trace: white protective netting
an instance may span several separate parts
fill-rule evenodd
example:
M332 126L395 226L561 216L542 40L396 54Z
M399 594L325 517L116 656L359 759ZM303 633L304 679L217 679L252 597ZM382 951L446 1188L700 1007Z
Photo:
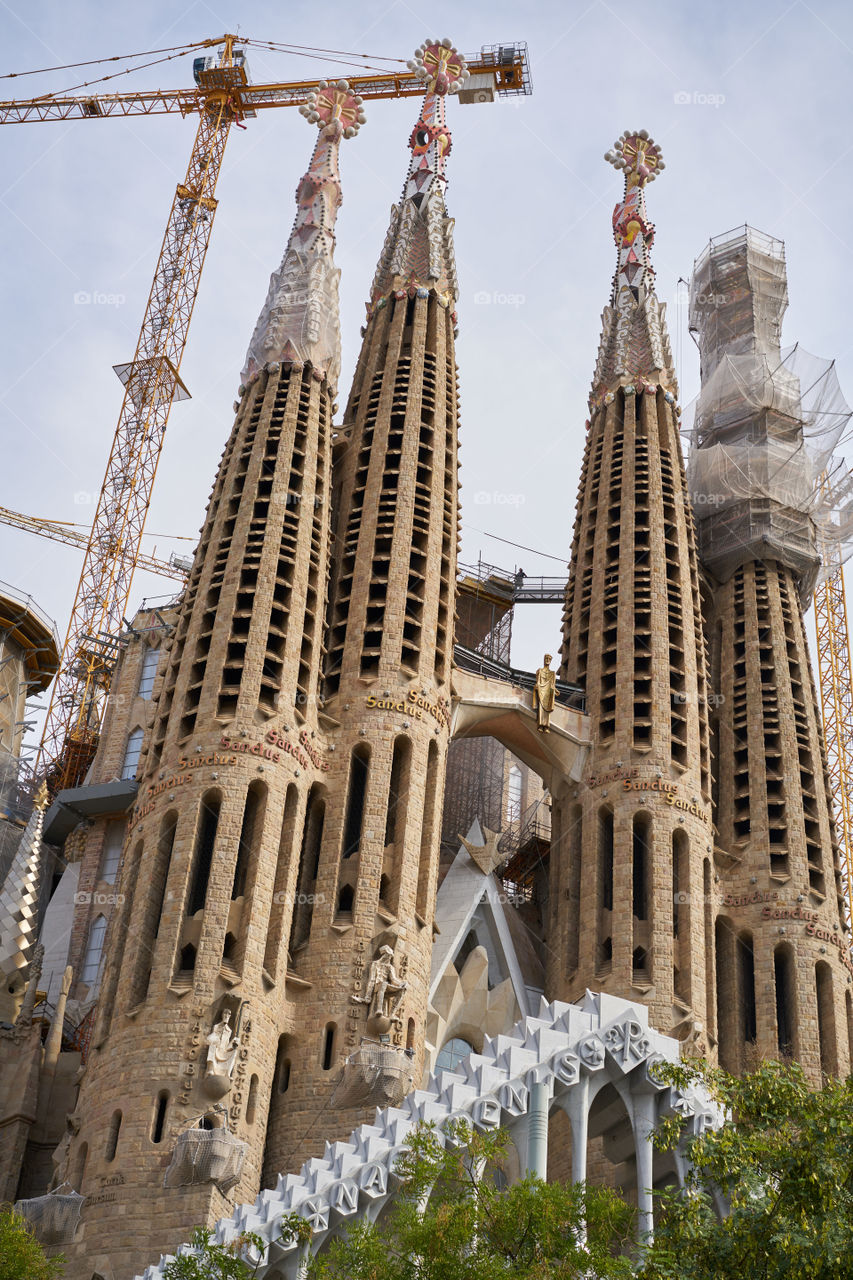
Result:
M382 1107L398 1105L413 1087L413 1057L404 1051L393 1046L365 1040L346 1060L334 1096L335 1105L344 1106L368 1105Z
M85 1197L75 1191L60 1189L36 1198L20 1200L15 1203L14 1210L24 1218L31 1227L35 1236L42 1245L49 1246L70 1242L75 1235Z
M796 344L778 357L760 352L738 355L724 353L685 414L684 426L689 436L688 484L697 522L713 522L703 533L703 546L724 557L727 534L744 539L734 510L748 504L784 507L785 518L772 520L781 551L790 534L792 557L802 557L807 542L831 565L845 562L853 548L853 485L845 461L835 452L842 442L852 414L839 385L835 362L812 355Z
M239 1181L248 1145L224 1128L210 1129L194 1128L185 1131L178 1137L170 1164L164 1178L164 1186L169 1188L213 1182L224 1194Z

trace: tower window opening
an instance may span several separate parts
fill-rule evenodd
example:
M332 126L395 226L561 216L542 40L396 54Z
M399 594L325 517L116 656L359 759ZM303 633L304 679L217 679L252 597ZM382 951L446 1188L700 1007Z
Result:
M123 818L111 821L106 824L104 843L99 874L99 879L106 883L112 884L116 882L126 827L126 822Z
M364 809L369 770L370 750L366 745L359 745L352 750L344 832L343 858L348 858L359 851L361 840Z
M81 981L91 989L97 986L99 980L103 954L104 943L107 927L107 919L102 915L97 915L90 928L88 945L81 976Z
M741 1037L746 1044L755 1043L757 1033L756 1002L755 991L755 968L753 942L751 934L742 934L737 941L739 984L739 1006Z
M342 887L339 894L338 903L338 914L352 914L354 902L354 891L352 886L348 884Z
M312 889L318 873L325 818L325 790L315 783L309 792L304 819L297 881L298 898L293 910L291 921L289 950L292 954L308 941L312 924L314 895Z
M431 741L428 748L426 777L424 792L424 812L421 830L421 838L416 899L416 911L421 921L426 920L430 904L430 888L432 880L432 851L435 834L440 822L439 814L441 799L437 786L438 768L438 748L435 742Z
M142 660L138 690L138 697L148 700L152 698L154 685L160 658L160 648L147 647Z
M255 1124L259 1079L257 1075L252 1074L250 1081L246 1109L246 1124L251 1125Z
M646 814L636 814L633 821L633 915L637 920L646 921L648 913L648 895L647 890L648 860L650 837L650 820Z
M122 1122L122 1114L121 1110L116 1110L112 1115L109 1126L105 1151L105 1158L106 1162L110 1162L115 1159L118 1143Z
M395 738L386 817L385 846L401 842L405 832L406 802L408 791L409 762L411 754L411 743L404 735Z
M279 1093L287 1093L291 1078L291 1058L290 1054L291 1036L283 1035L279 1037L274 1080Z
M612 810L605 809L599 812L599 866L600 902L603 909L609 911L613 910L613 856L614 822Z
M325 1028L324 1033L322 1063L322 1067L324 1071L330 1070L333 1064L334 1058L336 1023L328 1023Z
M263 812L266 788L263 784L252 782L247 791L241 828L231 896L232 900L245 896L252 859L258 845L263 823Z
M218 826L221 804L221 796L219 792L208 792L201 798L193 862L194 867L190 893L188 898L187 915L192 916L205 907L207 890Z
M815 968L818 1031L820 1052L821 1071L825 1078L838 1076L838 1068L832 974L830 967L825 961L819 961Z
M788 948L784 946L778 946L774 953L775 1000L776 1006L777 1041L778 1052L782 1058L791 1057L794 1052L794 1001L792 957Z
M163 1090L158 1095L155 1110L151 1139L154 1144L158 1144L162 1141L168 1104L170 1095L168 1091Z
M136 778L143 743L144 733L143 728L136 728L129 733L127 740L125 754L121 774L121 780L132 780Z

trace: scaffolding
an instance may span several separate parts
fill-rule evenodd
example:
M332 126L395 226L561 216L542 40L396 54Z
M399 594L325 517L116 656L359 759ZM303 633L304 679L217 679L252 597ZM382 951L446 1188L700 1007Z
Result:
M496 871L509 900L518 905L525 903L538 903L540 896L538 890L550 855L551 837L551 816L550 797L545 795L528 805L518 818L509 823L498 844L499 851L504 856Z
M458 850L460 836L466 836L475 818L488 829L499 831L504 826L502 810L507 751L491 736L452 740L448 751L442 833L442 848L450 857ZM515 576L481 561L475 566L461 566L457 586L456 644L463 649L479 655L485 660L509 666Z
M715 239L696 262L690 288L690 328L698 337L702 366L702 388L684 421L690 438L688 480L703 561L720 581L727 581L741 564L753 559L774 558L794 571L804 606L809 601L820 571L821 544L833 543L836 563L845 561L853 545L853 508L845 463L834 454L852 415L840 389L833 361L814 356L797 345L781 351L781 321L788 303L783 243L745 227Z

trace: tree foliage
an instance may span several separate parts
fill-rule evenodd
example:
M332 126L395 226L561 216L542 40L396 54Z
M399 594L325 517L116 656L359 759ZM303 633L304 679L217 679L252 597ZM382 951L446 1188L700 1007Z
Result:
M257 1275L264 1253L266 1241L254 1232L243 1232L225 1245L214 1242L214 1232L211 1228L197 1227L189 1240L195 1251L190 1254L180 1254L172 1259L164 1269L165 1280L250 1280ZM292 1234L303 1243L310 1239L311 1229L305 1218L291 1213L282 1220L282 1234ZM254 1254L257 1259L254 1263L247 1261L246 1253Z
M657 1199L655 1240L641 1273L643 1280L706 1280L729 1276L763 1280L834 1280L853 1276L853 1080L828 1082L823 1089L813 1090L800 1067L767 1061L752 1073L740 1079L720 1070L688 1071L684 1068L669 1068L677 1084L700 1074L732 1117L732 1123L693 1139L689 1146L690 1169L686 1196L669 1190ZM672 1121L658 1133L658 1146L672 1146L678 1136ZM716 1207L728 1209L721 1217Z
M412 1137L396 1168L402 1184L388 1215L376 1225L360 1222L310 1264L310 1280L495 1280L503 1275L518 1280L566 1280L599 1277L615 1280L634 1274L625 1252L633 1238L633 1211L609 1189L543 1182L531 1176L505 1189L499 1176L505 1164L507 1137L501 1133L470 1133L463 1125L456 1129L449 1144L444 1147L433 1129L425 1126Z
M48 1260L41 1245L34 1235L29 1223L8 1204L0 1205L0 1280L51 1280L62 1275L65 1260L59 1255Z
M662 1150L679 1145L688 1162L686 1193L673 1189L655 1193L655 1239L638 1256L634 1242L635 1212L616 1192L600 1187L545 1183L533 1177L505 1186L509 1138L505 1133L476 1133L462 1123L448 1129L443 1140L430 1125L413 1134L396 1166L400 1188L375 1224L357 1220L308 1266L307 1280L604 1280L798 1280L853 1280L853 1078L814 1090L799 1066L768 1062L743 1079L709 1067L668 1066L660 1069L676 1085L702 1079L733 1119L721 1129L702 1134L683 1146L682 1122L677 1116L661 1125L655 1141ZM211 1232L201 1229L193 1236L200 1255L175 1259L166 1270L167 1280L249 1280L258 1271L240 1257L243 1243L261 1243L249 1235L229 1246L214 1245ZM312 1231L304 1219L291 1214L282 1227L306 1244ZM19 1274L0 1269L0 1280L19 1280ZM47 1272L20 1272L40 1280Z

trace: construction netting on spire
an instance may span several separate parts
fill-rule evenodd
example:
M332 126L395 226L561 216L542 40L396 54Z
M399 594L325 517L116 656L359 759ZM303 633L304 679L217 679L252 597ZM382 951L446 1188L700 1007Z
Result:
M685 411L684 428L689 438L688 485L699 530L703 559L723 581L745 560L758 555L781 559L797 572L804 601L812 592L821 560L845 561L853 548L853 486L844 460L837 453L852 414L839 384L834 361L815 356L799 345L780 350L781 323L788 301L783 243L746 227L713 240L695 265L690 292L690 325L698 337L703 373L701 392ZM825 541L834 545L831 558L821 549Z

